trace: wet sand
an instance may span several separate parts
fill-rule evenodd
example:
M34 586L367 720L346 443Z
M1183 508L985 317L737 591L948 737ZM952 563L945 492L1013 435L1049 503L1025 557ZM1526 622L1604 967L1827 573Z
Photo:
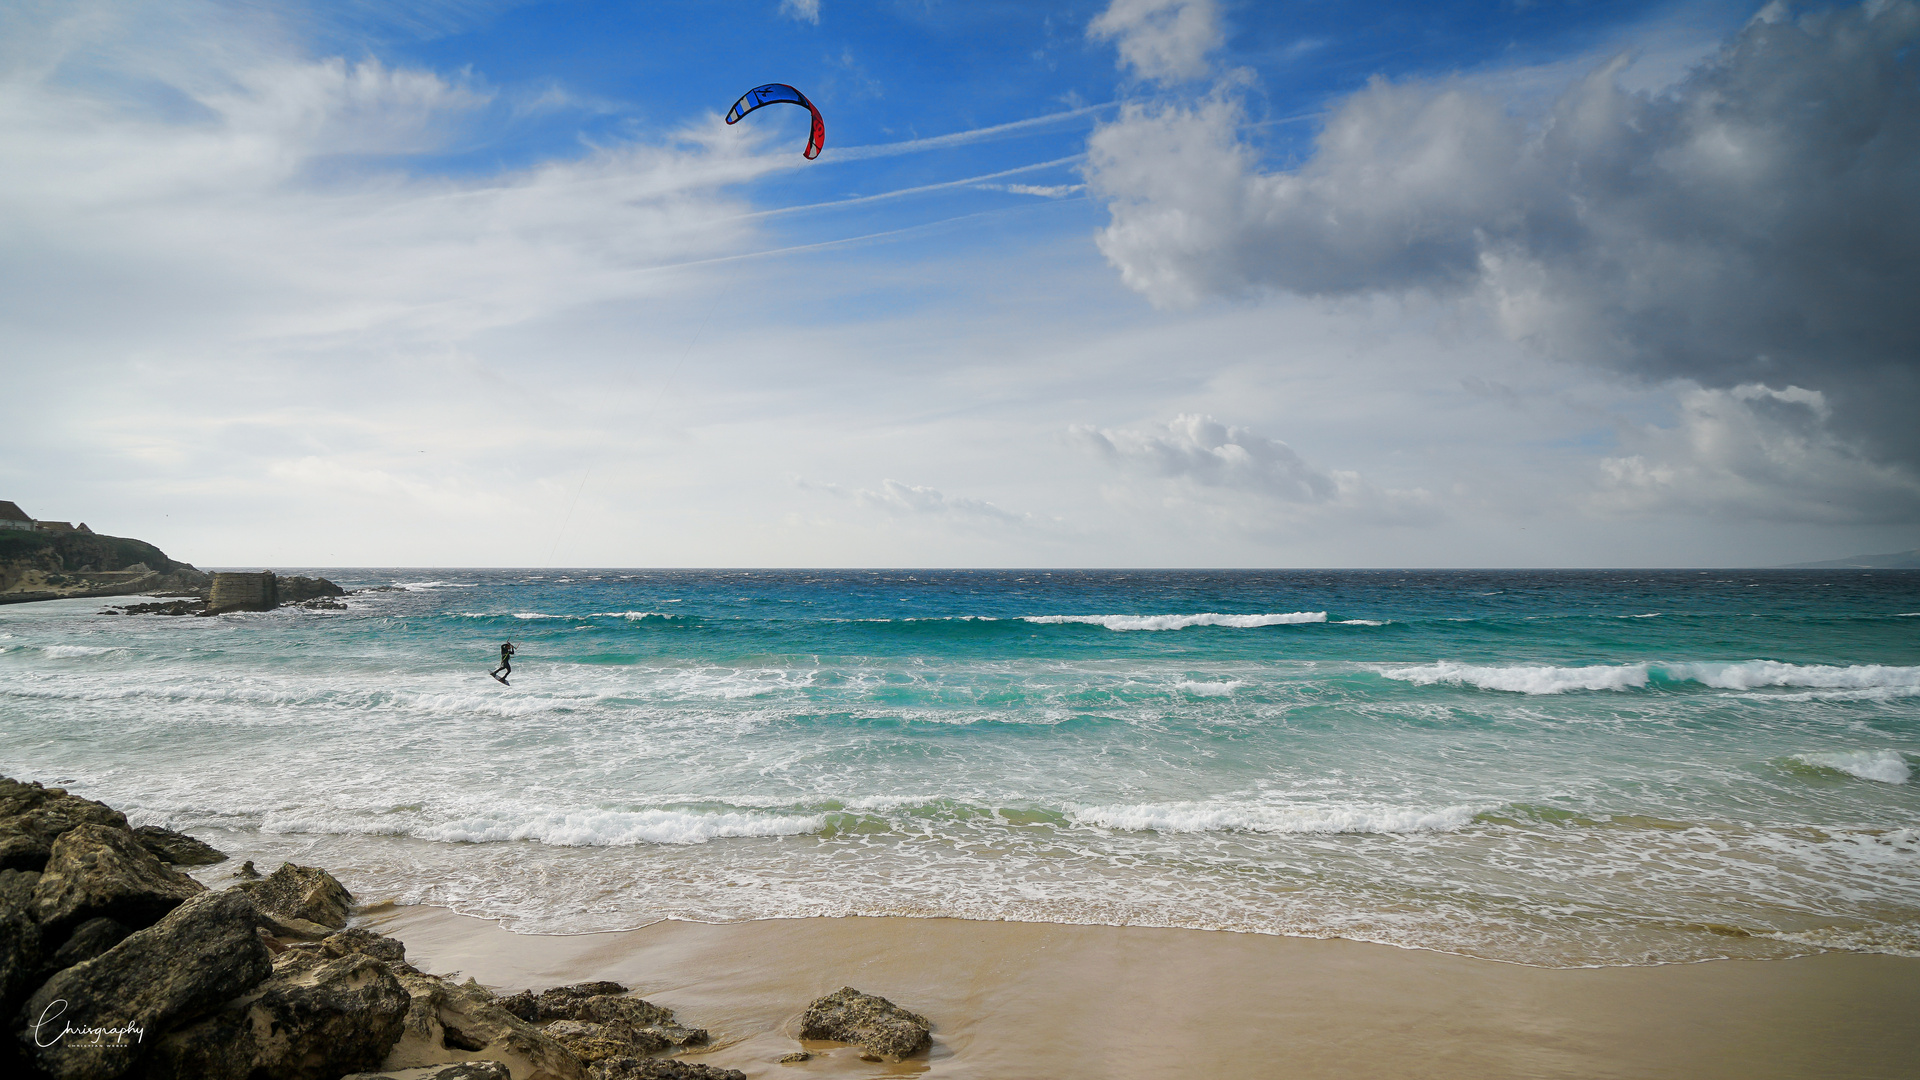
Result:
M899 918L796 919L713 925L668 921L633 931L575 936L518 935L489 922L426 906L387 906L366 912L369 927L402 939L414 964L439 974L456 971L502 991L611 978L715 1034L715 1048L688 1059L741 1070L751 1077L1102 1078L1189 1076L1288 1078L1912 1078L1920 1075L1920 959L1832 952L1790 960L1732 961L1644 968L1543 969L1367 944L1219 932ZM845 985L888 997L935 1022L932 1054L902 1063L864 1063L851 1047L807 1043L819 1056L804 1064L777 1065L779 1056L804 1046L793 1034L805 1003Z

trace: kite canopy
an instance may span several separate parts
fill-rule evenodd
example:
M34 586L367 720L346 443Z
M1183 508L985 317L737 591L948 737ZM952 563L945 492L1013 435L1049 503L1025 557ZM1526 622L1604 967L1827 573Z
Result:
M744 94L733 106L725 118L726 123L731 125L762 106L777 103L790 103L806 107L811 113L811 131L803 156L809 160L816 159L823 150L825 133L823 119L819 111L801 91L787 84L772 83L756 87Z

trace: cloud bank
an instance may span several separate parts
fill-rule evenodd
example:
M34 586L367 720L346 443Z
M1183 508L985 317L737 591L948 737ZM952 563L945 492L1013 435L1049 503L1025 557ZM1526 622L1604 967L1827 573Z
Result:
M1624 57L1567 88L1544 117L1520 117L1468 79L1397 83L1378 80L1336 105L1309 161L1294 170L1270 170L1242 135L1243 107L1231 82L1196 100L1129 105L1091 138L1088 184L1112 211L1098 244L1127 284L1164 307L1271 290L1314 296L1420 292L1484 300L1512 336L1547 354L1656 380L1685 379L1751 407L1803 388L1821 393L1820 441L1912 471L1920 455L1920 235L1920 9L1910 0L1879 1L1793 16L1777 4L1762 12L1719 52L1665 91L1630 92L1617 81ZM1163 70L1196 62L1190 49L1174 61L1131 61Z
M1122 64L1131 68L1142 78L1166 82L1198 78L1208 74L1207 53L1224 43L1215 0L1113 0L1108 9L1091 22L1088 35L1097 40L1115 40Z

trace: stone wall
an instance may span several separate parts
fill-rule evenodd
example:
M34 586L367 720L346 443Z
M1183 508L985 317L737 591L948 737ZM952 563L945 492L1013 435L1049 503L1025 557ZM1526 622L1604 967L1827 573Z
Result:
M271 572L222 572L214 574L205 614L216 614L231 611L264 611L273 609L278 603L276 576Z

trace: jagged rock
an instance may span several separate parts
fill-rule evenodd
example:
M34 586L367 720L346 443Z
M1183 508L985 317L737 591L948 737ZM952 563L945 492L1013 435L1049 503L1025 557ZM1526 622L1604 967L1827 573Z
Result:
M271 1077L275 1080L334 1080L343 1073L377 1067L400 1037L411 997L380 961L359 954L315 961L289 953L279 959L270 978L210 1016L163 1034L155 1043L144 1073L151 1080L248 1080L253 1077Z
M795 1051L784 1055L778 1059L779 1063L785 1064L792 1063L799 1063L811 1060L813 1055L806 1051Z
M277 938L288 938L312 942L317 942L336 933L336 928L297 918L285 917L262 911L260 915L260 927Z
M0 868L38 871L44 868L55 839L80 824L95 824L127 829L125 816L101 803L71 795L61 788L43 788L38 782L21 782L0 776Z
M157 826L143 826L132 830L140 843L162 861L170 864L191 866L216 864L227 860L228 856L210 845L191 836Z
M259 880L262 876L255 867L253 861L249 860L244 862L235 872L235 877L244 880Z
M0 870L0 1019L9 1018L37 982L41 972L42 934L29 909L32 891L40 876L36 871ZM0 1064L4 1064L4 1055L0 1053Z
M587 1080L585 1066L554 1039L501 1006L491 994L473 984L462 986L405 968L395 974L411 996L403 1039L392 1049L381 1067L388 1071L445 1063L454 1058L501 1061L510 1067L515 1080Z
M591 1080L746 1080L746 1075L740 1071L701 1064L670 1059L644 1059L628 1057L595 1063L591 1069Z
M111 918L98 917L80 923L51 957L48 966L55 970L63 969L91 959L104 953L116 945L132 932L132 928Z
M855 1044L875 1053L900 1058L926 1049L930 1044L930 1022L924 1017L901 1008L884 998L862 993L849 986L819 999L809 1005L802 1018L801 1038L842 1041Z
M276 578L276 593L279 604L283 606L303 603L320 599L347 595L345 590L329 580L321 577L307 577L292 576Z
M200 614L205 608L205 601L196 599L126 605L122 607L111 607L104 610L101 614L184 616Z
M303 920L336 930L344 929L353 902L350 893L325 870L284 862L278 870L256 881L244 881L233 886L231 890L246 892L263 912L286 918Z
M125 829L96 824L81 824L61 834L52 844L50 855L33 893L30 910L48 938L63 939L68 929L87 919L105 915L135 928L150 926L182 902L205 891L205 886L167 867Z
M325 955L338 957L353 954L363 954L384 962L396 964L405 962L405 945L399 941L362 928L351 928L328 936L320 944Z
M102 955L54 974L27 1002L21 1038L39 1066L58 1080L112 1080L126 1072L152 1043L143 1039L234 997L263 981L272 972L268 952L256 933L254 907L243 894L203 893L182 903L153 926L135 932ZM57 1036L66 1026L111 1029L138 1024L143 1040L115 1046L110 1038L96 1046Z
M341 1080L514 1080L505 1063L476 1060L461 1063L373 1073L356 1073L341 1078Z
M522 1019L534 1023L562 1019L592 1019L575 1015L582 1003L593 997L626 994L629 988L610 980L590 982L550 988L535 995L530 989L499 999L499 1004ZM670 1017L671 1011L663 1011L665 1016Z

